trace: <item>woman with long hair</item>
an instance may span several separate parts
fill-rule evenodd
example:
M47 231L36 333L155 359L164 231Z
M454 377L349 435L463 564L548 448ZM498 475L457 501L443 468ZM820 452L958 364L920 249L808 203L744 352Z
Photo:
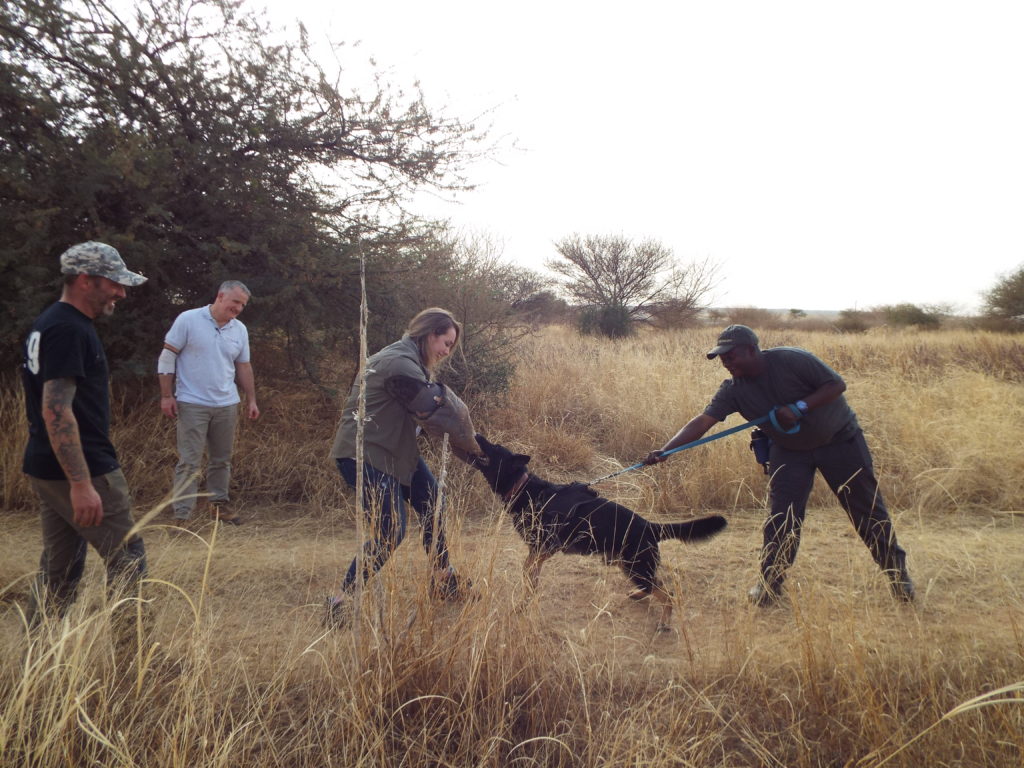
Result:
M423 546L432 558L431 594L439 598L459 597L462 586L448 558L443 509L434 530L434 513L439 491L435 479L418 451L416 424L406 406L391 393L387 380L399 375L429 384L442 363L458 345L463 330L450 311L436 307L422 310L411 320L402 338L371 356L366 362L366 417L363 438L363 509L371 526L368 539L363 545L362 568L359 574L359 557L354 558L337 594L328 601L328 622L336 625L344 620L349 598L359 580L364 582L381 568L404 538L406 530L406 501L411 505L419 518L423 533ZM356 413L360 386L356 380L345 404L331 453L341 475L351 488L356 486Z

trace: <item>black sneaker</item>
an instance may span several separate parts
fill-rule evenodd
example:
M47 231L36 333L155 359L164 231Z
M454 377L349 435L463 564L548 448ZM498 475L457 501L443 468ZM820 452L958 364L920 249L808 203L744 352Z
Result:
M778 606L781 601L781 595L778 590L767 587L763 582L760 582L748 591L748 599L754 605L761 608L768 608Z
M895 599L899 601L909 603L914 601L915 597L915 592L914 585L905 566L904 567L886 572L890 580L890 588Z
M351 598L341 599L334 597L329 597L326 601L326 614L323 620L324 627L328 629L342 629L350 626L352 619L352 605Z
M467 578L459 577L454 568L450 566L444 571L432 573L430 590L431 598L438 600L460 600L464 598L472 587L472 581Z

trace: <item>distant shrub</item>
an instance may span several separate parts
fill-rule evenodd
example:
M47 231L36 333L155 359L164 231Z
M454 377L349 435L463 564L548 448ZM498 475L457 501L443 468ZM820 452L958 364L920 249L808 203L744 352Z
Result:
M840 312L835 325L838 330L845 333L861 333L878 324L878 320L874 313L861 310L849 309L845 309Z
M902 303L879 307L875 311L883 316L886 324L899 327L914 327L933 330L939 328L943 322L940 314L911 303Z
M993 332L1012 333L1020 333L1024 332L1024 318L1012 317L1002 317L986 315L977 319L977 324L979 328Z
M594 306L584 308L580 311L577 322L580 332L587 335L598 335L610 338L621 338L630 336L635 332L628 309L622 306Z
M752 307L734 307L713 309L709 312L709 316L716 325L742 324L755 329L783 328L785 324L779 313L774 310Z

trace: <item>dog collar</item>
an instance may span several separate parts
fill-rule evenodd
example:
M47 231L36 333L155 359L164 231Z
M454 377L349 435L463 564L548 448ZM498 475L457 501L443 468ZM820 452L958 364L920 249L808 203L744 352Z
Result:
M511 502L514 497L520 492L525 485L528 479L528 473L524 471L520 478L516 482L510 490L504 494L502 496L503 501L507 503Z

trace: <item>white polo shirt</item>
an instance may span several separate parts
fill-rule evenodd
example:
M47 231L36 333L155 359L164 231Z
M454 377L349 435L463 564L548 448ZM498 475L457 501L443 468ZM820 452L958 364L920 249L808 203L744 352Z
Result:
M230 406L241 402L235 381L235 363L249 363L250 353L247 329L242 322L234 318L219 328L209 306L185 311L176 318L164 341L179 350L176 365L176 399L183 402L212 407Z

